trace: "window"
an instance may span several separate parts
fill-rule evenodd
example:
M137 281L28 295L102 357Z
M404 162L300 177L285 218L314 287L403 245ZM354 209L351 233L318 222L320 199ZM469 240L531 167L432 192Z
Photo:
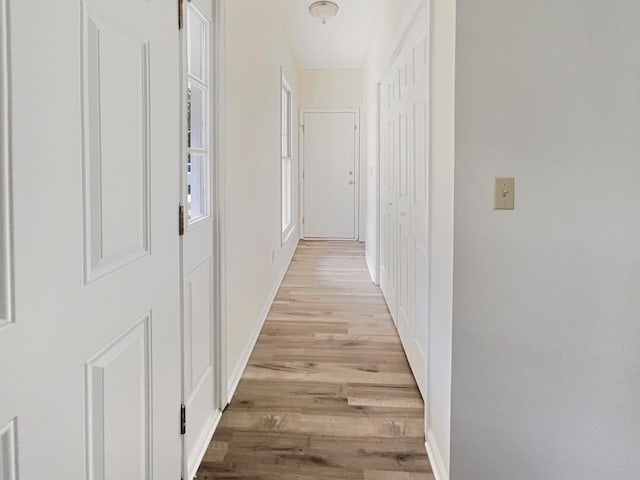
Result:
M292 156L291 125L292 97L291 90L283 74L281 85L281 206L282 210L281 215L282 241L285 242L293 230L293 179Z
M210 183L209 179L210 167L210 137L209 133L210 115L209 49L209 23L193 4L189 3L187 9L186 35L187 63L187 110L186 114L187 156L186 176L187 180L187 218L190 224L209 216L210 204Z

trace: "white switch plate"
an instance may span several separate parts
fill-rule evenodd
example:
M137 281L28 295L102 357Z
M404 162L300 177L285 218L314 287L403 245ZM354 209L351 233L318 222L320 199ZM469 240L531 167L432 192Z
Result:
M515 179L512 177L501 177L495 179L495 192L494 209L499 210L514 210L515 185Z

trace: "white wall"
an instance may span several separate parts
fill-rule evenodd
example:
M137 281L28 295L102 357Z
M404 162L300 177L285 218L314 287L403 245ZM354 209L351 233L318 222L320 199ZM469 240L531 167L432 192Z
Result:
M299 108L360 108L362 101L362 71L358 69L302 69L298 71L299 97Z
M640 478L640 189L640 54L640 2L623 0L540 0L533 2L506 0L458 0L456 110L455 240L451 480L483 479L502 480L594 480L599 479L632 480ZM515 211L492 210L494 176L516 176Z
M287 79L293 91L293 126L297 125L298 86L296 65L280 25L280 21L273 0L233 0L226 2L226 120L225 128L226 222L225 226L227 285L226 297L227 323L227 368L231 385L240 374L265 315L268 311L275 288L288 263L299 236L297 227L285 245L281 247L280 190L280 70L282 64ZM298 194L296 189L294 196L294 219L298 218ZM294 180L298 178L298 157L294 161ZM293 134L293 153L297 152L297 136ZM276 254L272 263L272 252Z
M422 294L430 294L428 346L428 362L426 429L432 465L441 479L448 478L450 453L452 299L453 277L453 199L454 167L454 97L455 75L455 3L448 0L431 0L431 120L430 129L431 157L430 184L431 218L430 222L431 260L429 275L430 279L430 291ZM408 19L403 17L414 10L419 2L414 0L384 0L381 4L378 20L365 61L364 80L367 126L367 140L364 152L368 173L367 206L367 234L366 257L371 269L377 262L377 161L378 149L377 126L377 86L392 55L395 42L399 40L398 31Z

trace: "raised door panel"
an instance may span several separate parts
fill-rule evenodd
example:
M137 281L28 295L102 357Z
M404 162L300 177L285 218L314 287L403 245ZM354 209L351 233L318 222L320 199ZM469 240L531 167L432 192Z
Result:
M133 327L96 356L87 362L86 400L87 412L87 463L89 480L148 480L152 478L151 465L151 419L152 397L150 386L151 378L150 338L151 314L148 314Z
M212 306L211 302L212 280L212 271L210 258L187 275L185 287L185 322L186 332L188 336L186 348L188 355L187 375L189 391L193 391L201 381L203 376L211 366L212 352Z
M17 471L17 419L14 418L4 426L0 427L0 480L18 480Z
M213 353L213 317L212 292L213 270L210 258L186 275L185 284L185 395L185 402L187 414L186 423L186 447L189 470L194 470L203 445L208 441L206 437L211 430L215 408L214 388Z
M85 225L85 280L89 283L150 253L149 224L149 77L149 48L147 42L138 38L123 25L89 4L84 4L83 55L84 199Z

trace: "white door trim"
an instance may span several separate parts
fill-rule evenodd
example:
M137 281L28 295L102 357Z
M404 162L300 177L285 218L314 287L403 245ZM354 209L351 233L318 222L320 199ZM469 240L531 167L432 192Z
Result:
M360 197L361 187L360 176L361 166L360 143L361 139L360 128L360 108L303 108L299 110L299 149L300 167L299 176L299 210L300 240L305 238L304 232L305 228L304 221L304 173L305 169L304 148L304 115L307 113L353 113L355 116L356 131L355 148L355 168L354 177L356 180L354 227L355 239L360 241Z
M214 106L212 114L213 141L215 146L215 153L212 171L214 176L212 181L213 191L214 239L216 243L214 247L214 279L216 287L214 291L214 313L216 317L214 324L215 345L217 353L215 358L217 366L216 377L218 396L218 403L223 411L228 404L227 379L227 326L226 293L226 237L225 170L225 136L226 94L225 73L226 57L225 34L225 18L226 0L215 0L214 9L214 45L213 54L214 74L213 78Z
M14 322L13 308L13 265L12 216L11 169L11 149L10 140L11 136L10 101L10 81L9 74L10 70L9 53L9 29L8 6L6 0L0 0L0 72L3 72L0 76L0 260L4 266L3 271L0 275L0 330Z

